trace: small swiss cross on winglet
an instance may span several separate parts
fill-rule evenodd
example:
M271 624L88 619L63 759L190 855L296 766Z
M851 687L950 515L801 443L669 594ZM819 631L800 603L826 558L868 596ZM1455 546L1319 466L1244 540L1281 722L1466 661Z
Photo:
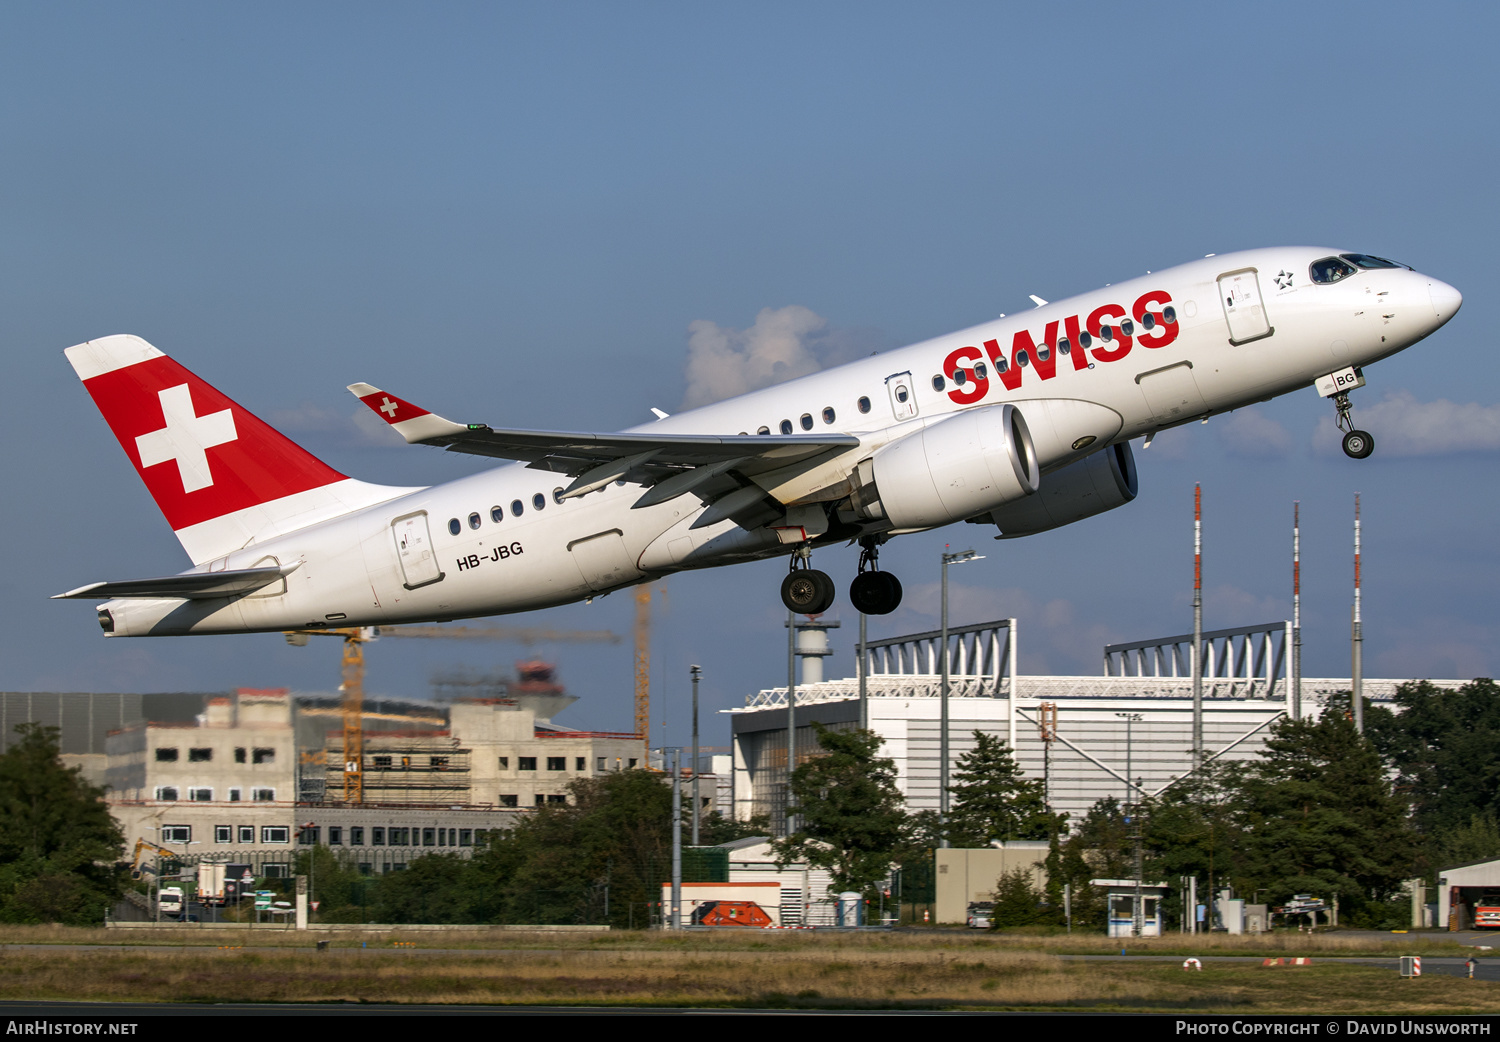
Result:
M398 397L366 383L355 383L348 386L348 390L398 432L409 443L416 443L466 430L462 425L455 424Z
M389 423L393 424L431 414L427 411L404 400L365 383L356 383L348 386L348 390Z

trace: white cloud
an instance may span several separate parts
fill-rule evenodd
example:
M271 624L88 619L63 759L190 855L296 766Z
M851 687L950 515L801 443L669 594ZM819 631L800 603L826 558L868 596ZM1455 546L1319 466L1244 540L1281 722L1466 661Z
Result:
M1487 406L1476 403L1458 404L1445 399L1419 403L1409 391L1388 392L1382 401L1373 405L1361 405L1356 395L1354 414L1356 427L1370 432L1375 439L1377 455L1411 457L1464 452L1500 452L1500 405ZM1315 447L1325 455L1340 452L1340 435L1331 416L1324 415L1314 436Z
M1256 409L1242 409L1212 421L1221 444L1230 455L1246 458L1272 459L1286 457L1293 449L1293 438L1283 425Z
M721 326L707 319L690 323L684 408L698 407L812 373L826 366L840 364L870 351L870 334L828 328L828 321L804 306L792 305L782 308L762 308L751 328L738 330Z

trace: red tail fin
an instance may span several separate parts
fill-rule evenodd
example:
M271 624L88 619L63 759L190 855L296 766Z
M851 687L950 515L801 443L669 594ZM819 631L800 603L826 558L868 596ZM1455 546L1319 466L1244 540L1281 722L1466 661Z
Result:
M166 518L195 561L208 560L269 535L323 519L365 503L393 497L402 490L369 486L346 478L145 341L120 334L67 348L64 352ZM299 524L284 523L295 516Z

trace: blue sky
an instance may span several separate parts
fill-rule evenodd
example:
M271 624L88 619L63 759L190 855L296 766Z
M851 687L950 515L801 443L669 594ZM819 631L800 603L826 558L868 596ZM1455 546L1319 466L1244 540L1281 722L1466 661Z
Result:
M429 483L476 470L481 462L387 442L358 424L345 384L364 379L457 418L524 427L616 429L682 405L691 330L752 331L764 309L806 308L818 318L802 345L814 353L891 348L1029 306L1211 253L1274 244L1327 244L1393 256L1460 287L1465 309L1429 342L1371 369L1355 413L1379 443L1370 461L1343 459L1330 432L1331 409L1311 391L1159 438L1139 459L1142 497L1120 510L1043 537L998 543L974 525L897 540L883 558L906 582L907 606L871 629L882 636L935 624L941 546L977 547L988 559L955 572L954 619L1021 618L1023 672L1097 672L1102 644L1189 628L1192 483L1205 485L1208 626L1288 617L1290 503L1303 502L1307 674L1346 674L1352 493L1363 492L1366 518L1366 671L1374 676L1489 676L1499 667L1495 527L1500 391L1485 320L1497 303L1487 260L1496 237L1496 11L1484 5L1183 5L575 4L10 4L0 11L0 326L9 373L0 473L11 490L0 686L13 690L330 689L337 681L336 647L287 648L279 636L104 641L87 606L45 597L91 580L172 573L187 562L60 354L69 344L120 331L143 336L352 476L384 483ZM687 664L701 662L712 709L784 676L784 617L775 593L784 563L670 578L655 621L656 711L671 742L685 737ZM629 727L632 661L627 645L544 649L583 702L562 719L577 726ZM433 669L508 667L522 647L405 640L370 649L370 691L422 696ZM630 631L628 594L527 617L525 623ZM855 616L846 608L831 673L848 672ZM842 587L854 573L854 551L818 552Z

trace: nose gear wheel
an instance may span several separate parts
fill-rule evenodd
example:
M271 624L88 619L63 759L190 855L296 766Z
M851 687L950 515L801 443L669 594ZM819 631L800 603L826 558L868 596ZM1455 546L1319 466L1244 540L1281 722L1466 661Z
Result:
M1337 413L1337 427L1345 433L1341 444L1345 454L1354 459L1364 459L1372 454L1374 447L1374 438L1369 433L1355 428L1352 419L1352 411L1347 392L1342 392L1332 396Z

